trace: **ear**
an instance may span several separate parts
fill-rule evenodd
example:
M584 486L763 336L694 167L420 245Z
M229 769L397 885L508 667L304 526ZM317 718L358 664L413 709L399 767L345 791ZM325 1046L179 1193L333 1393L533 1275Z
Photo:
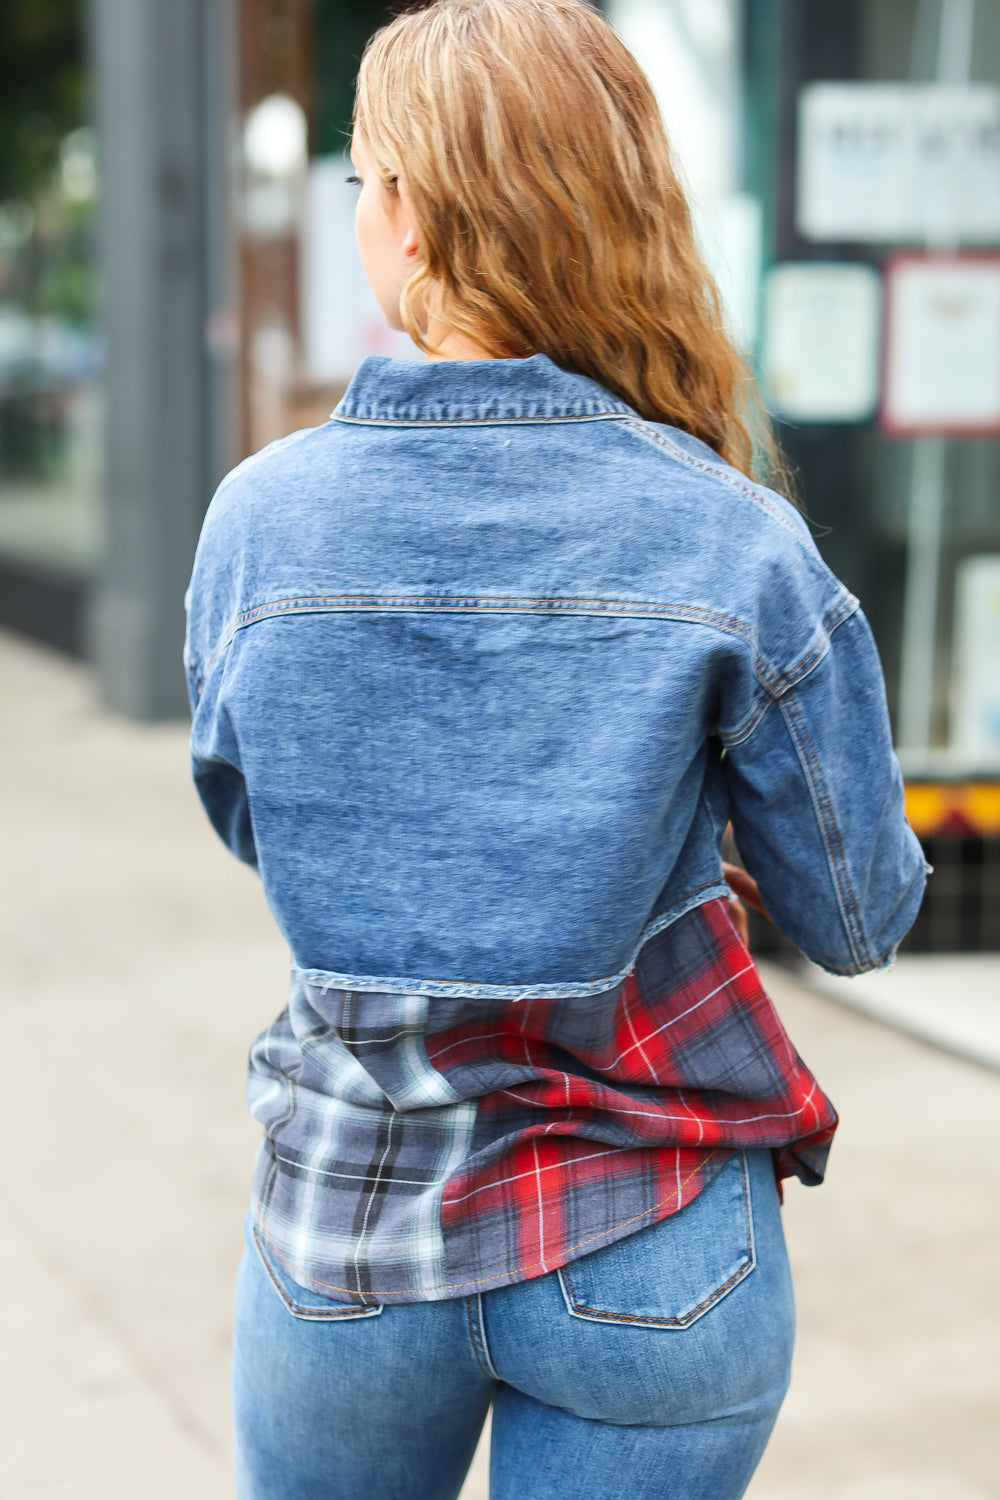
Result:
M419 237L410 199L402 182L397 182L399 218L399 227L402 231L400 247L405 257L412 258L418 255L420 251Z

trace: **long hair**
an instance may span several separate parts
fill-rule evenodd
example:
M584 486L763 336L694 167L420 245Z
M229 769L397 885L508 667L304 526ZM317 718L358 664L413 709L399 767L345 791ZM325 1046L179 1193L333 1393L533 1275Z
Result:
M771 453L753 380L725 334L717 292L695 244L690 214L650 84L635 60L603 19L584 0L439 0L399 15L372 37L361 61L354 118L383 181L393 190L401 179L412 205L423 256L401 297L402 323L418 346L431 353L426 334L428 315L473 338L497 357L523 357L539 352L612 390L647 419L674 425L700 438L735 468L752 474L756 447L745 418L753 418L758 452Z

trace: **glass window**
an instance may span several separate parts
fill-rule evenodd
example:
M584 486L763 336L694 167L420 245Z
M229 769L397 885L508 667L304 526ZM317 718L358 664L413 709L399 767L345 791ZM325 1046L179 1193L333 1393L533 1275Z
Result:
M96 325L94 230L99 173L93 131L88 127L83 5L77 0L53 0L41 7L32 0L6 0L0 12L0 555L84 573L92 572L102 553L101 472L101 347Z

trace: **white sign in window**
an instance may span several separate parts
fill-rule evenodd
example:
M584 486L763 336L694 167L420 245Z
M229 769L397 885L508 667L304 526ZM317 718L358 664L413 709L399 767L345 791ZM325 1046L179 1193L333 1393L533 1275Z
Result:
M390 330L366 280L355 241L354 216L358 190L346 181L354 169L345 155L315 159L309 165L299 245L299 268L304 366L309 377L322 381L346 381L364 356L375 353L401 359L422 359L422 355L406 334Z
M818 83L803 88L799 100L797 223L802 237L821 242L990 242L1000 237L1000 89L989 85Z
M764 302L763 375L768 404L775 414L791 422L858 422L872 417L878 404L881 283L877 272L868 265L833 263L787 263L772 268L765 283Z
M1000 765L1000 610L1000 555L969 557L959 564L956 576L956 611L954 652L952 746L969 760L985 766Z
M1000 433L1000 256L932 254L895 256L887 265L887 317L885 377L882 420L886 430L899 435Z

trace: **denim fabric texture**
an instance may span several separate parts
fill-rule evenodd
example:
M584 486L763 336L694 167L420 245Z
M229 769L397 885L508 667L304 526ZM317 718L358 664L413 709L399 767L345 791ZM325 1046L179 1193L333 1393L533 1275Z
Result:
M743 1494L766 1443L786 1388L794 1329L792 1293L770 1153L760 1150L734 1154L700 1195L680 1213L561 1271L522 1284L444 1302L359 1309L300 1289L249 1232L237 1293L233 1386L239 1500L455 1500L491 1402L494 1407L490 1489L492 1500L657 1500L667 1494L689 1500L735 1500Z
M347 990L490 998L571 997L612 989L627 976L643 944L697 904L725 895L718 850L727 819L773 919L808 956L836 973L857 973L889 962L918 909L926 867L906 825L876 649L857 602L822 563L801 517L785 500L736 473L694 437L642 419L601 387L536 355L532 359L412 364L374 357L364 361L330 423L279 442L237 468L221 486L207 514L190 589L186 662L193 706L193 772L210 819L235 853L256 866L303 980Z
M606 390L542 357L419 364L367 359L330 422L279 442L234 470L211 502L188 597L193 772L208 815L233 852L259 868L268 902L292 950L289 1006L252 1048L250 1105L265 1129L254 1187L254 1221L272 1256L300 1287L366 1305L446 1299L539 1277L685 1208L740 1147L779 1147L779 1172L820 1179L836 1115L789 1041L728 918L719 844L728 819L773 918L815 960L841 973L887 963L916 913L924 882L924 859L905 822L877 655L856 601L822 564L799 513L684 433L644 421Z

